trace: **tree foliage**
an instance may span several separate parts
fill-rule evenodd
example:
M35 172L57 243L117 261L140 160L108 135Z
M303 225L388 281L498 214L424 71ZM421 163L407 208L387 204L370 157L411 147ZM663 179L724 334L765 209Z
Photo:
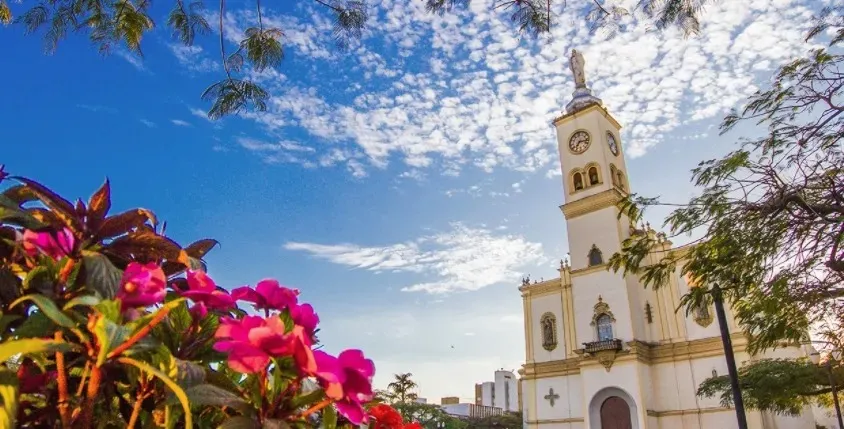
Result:
M634 234L610 260L611 268L638 275L648 287L661 287L678 268L682 275L689 275L699 285L680 300L687 312L712 299L713 285L718 285L731 305L738 323L750 336L749 353L755 353L787 343L808 343L811 329L825 348L841 349L844 320L844 149L844 89L844 57L835 51L844 39L842 9L824 11L808 37L831 33L830 49L820 48L779 68L769 88L755 92L741 110L731 112L721 124L722 135L743 123L764 127L764 133L758 138L743 139L739 148L718 159L703 161L692 172L693 183L702 189L699 195L675 209L664 222L671 234ZM748 405L787 414L799 408L803 396L817 391L815 384L803 383L809 371L804 364L768 361L752 363L742 370L742 385ZM700 237L684 248L656 254L658 261L652 264L643 263L655 247L666 238L696 234ZM658 199L630 195L621 205L622 211L637 223L648 206L666 204ZM729 386L722 378L705 382L700 394L728 396Z
M404 404L413 401L417 399L417 395L414 391L418 386L416 382L412 380L412 373L403 373L399 374L394 374L394 381L388 384L387 389L388 397L393 400L391 402L399 404Z
M467 427L466 429L521 429L523 426L523 416L521 412L507 412L500 415L495 415L479 418L472 418L466 419Z
M30 5L0 0L0 24L19 23L27 33L43 32L44 50L51 54L70 33L85 33L99 51L105 54L121 46L142 57L141 43L143 38L156 25L150 11L150 0L53 0ZM248 109L265 111L268 92L250 78L246 65L256 71L278 67L283 59L284 28L268 28L264 24L260 0L254 0L254 25L246 30L235 52L227 55L224 20L227 5L225 0L217 0L215 25L219 36L222 78L208 87L201 97L210 103L209 118L216 119ZM631 12L607 0L582 0L588 7L586 21L593 29L604 28L614 32L621 28L632 12L639 12L657 28L680 27L686 35L699 32L699 16L704 5L713 0L641 0ZM508 13L521 32L536 35L549 32L555 23L554 13L565 7L577 7L562 0L496 0L493 8ZM364 0L310 0L333 16L332 35L340 49L348 48L352 41L360 39L367 24L371 5ZM211 25L207 20L214 17L202 0L175 0L165 21L174 38L186 46L194 45L197 37L211 33ZM467 5L469 0L423 0L429 12L442 14Z

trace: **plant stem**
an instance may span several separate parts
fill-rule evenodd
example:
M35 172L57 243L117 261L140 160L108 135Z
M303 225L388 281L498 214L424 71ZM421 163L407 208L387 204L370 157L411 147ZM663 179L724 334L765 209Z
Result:
M87 379L91 366L91 362L90 361L86 361L86 362L80 382L75 396L77 397L81 397L84 389L85 384L85 380Z
M296 419L302 419L314 413L319 411L331 403L331 398L327 398L322 401L314 405L298 416L297 415Z
M159 323L166 317L170 310L171 309L165 307L155 315L148 325L145 326L133 335L125 342L123 343L108 354L107 358L111 359L112 358L119 355L136 343L145 336Z
M146 396L142 388L142 390L138 392L136 400L134 404L132 413L128 422L127 429L134 429L136 423L139 417L140 412L142 403Z
M57 371L58 393L58 408L63 429L68 429L70 426L70 416L69 412L67 376L64 356L63 352L56 352L55 357ZM62 341L63 335L61 331L55 333L54 338L58 341Z
M82 415L82 429L87 429L92 428L94 407L99 391L102 373L101 372L101 368L93 364L87 390L87 395Z

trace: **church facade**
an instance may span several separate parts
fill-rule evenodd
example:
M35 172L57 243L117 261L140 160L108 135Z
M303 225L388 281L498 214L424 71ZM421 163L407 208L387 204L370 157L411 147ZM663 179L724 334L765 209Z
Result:
M645 288L637 278L608 270L608 260L631 234L652 234L660 242L649 257L651 263L672 248L672 243L648 227L636 228L619 212L616 203L630 191L619 124L586 85L583 55L573 50L571 65L576 87L565 114L554 120L561 164L565 202L561 207L567 225L570 261L561 261L558 278L537 282L524 281L520 289L523 298L526 361L521 370L522 405L525 429L736 429L735 410L721 406L718 398L701 398L695 395L700 382L713 375L728 373L714 308L699 308L687 317L684 311L676 312L681 298L694 284L676 273L665 286L656 290ZM800 417L790 417L747 411L750 429L812 429L816 425L811 411L808 407ZM780 348L763 356L751 356L746 352L747 340L727 310L727 317L737 363L772 357L793 358L805 356L805 350L794 347Z

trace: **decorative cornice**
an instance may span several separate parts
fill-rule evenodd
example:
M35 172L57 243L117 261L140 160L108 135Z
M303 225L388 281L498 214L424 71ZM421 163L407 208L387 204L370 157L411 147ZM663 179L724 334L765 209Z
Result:
M558 126L563 123L571 120L579 116L585 115L593 111L598 111L614 125L619 131L622 127L621 124L609 113L607 109L600 105L595 104L586 108L569 113L564 114L556 118L552 122L553 125Z
M649 365L667 362L688 360L723 355L723 348L720 337L702 339L665 344L647 343L637 340L626 343L628 348L615 354L614 362L638 361ZM580 374L582 368L600 364L607 368L597 357L584 353L582 349L573 350L579 355L571 358L537 363L528 363L523 365L522 369L524 373L523 378L528 379L536 379ZM731 335L734 352L744 352L747 348L747 336L742 333L735 333Z
M572 423L580 423L584 422L584 418L566 418L564 419L559 419L537 420L527 420L526 423L529 424L549 424Z
M690 409L680 410L660 411L648 410L646 411L648 416L655 417L682 416L683 415L695 415L702 414L723 412L732 411L734 408L726 407L710 407L706 408Z
M594 272L603 271L607 271L609 268L609 264L605 263L601 264L595 265L573 270L571 270L571 277L575 277L589 274Z
M572 202L565 204L560 207L566 219L571 219L598 210L615 205L623 199L623 194L615 188L606 190Z
M519 291L522 292L522 296L526 296L530 295L533 296L546 294L561 291L562 289L562 280L558 277L556 278L536 283L523 285L519 287Z

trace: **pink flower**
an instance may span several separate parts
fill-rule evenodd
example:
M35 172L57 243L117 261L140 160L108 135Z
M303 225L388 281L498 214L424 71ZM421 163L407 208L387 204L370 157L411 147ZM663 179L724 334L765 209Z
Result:
M369 359L365 358L362 351L352 349L341 352L337 358L319 350L313 352L317 366L322 372L314 375L318 378L328 397L335 400L337 411L357 426L368 419L363 408L363 403L373 398L372 381L375 371L374 363Z
M271 357L284 356L292 356L303 373L315 372L317 368L311 348L311 343L301 326L295 326L290 333L285 333L285 324L277 315L265 319L257 316L246 316L240 320L225 318L221 319L221 323L214 336L219 340L214 346L215 350L228 353L228 364L233 370L244 373L253 373L263 371L269 363Z
M196 303L201 303L205 307L212 309L226 310L234 307L234 299L226 292L218 289L213 280L202 271L198 271L188 270L187 277L188 290L181 292L181 296L191 299Z
M296 304L289 307L291 317L295 324L303 327L306 333L313 339L316 328L319 322L319 318L310 304Z
M39 252L57 260L69 255L73 252L75 242L75 238L72 233L67 227L62 230L54 234L50 232L36 232L29 230L25 230L20 240L25 251L30 256L36 256Z
M162 302L166 294L166 278L162 269L156 264L151 262L145 265L135 262L131 262L124 272L121 283L122 286L118 292L117 296L122 302L123 309L134 307L144 307Z
M248 287L240 287L232 291L232 297L236 300L251 301L256 309L281 310L297 304L299 291L296 289L291 289L281 286L277 280L267 279L259 282L254 290Z
M203 302L199 302L190 307L189 311L193 319L197 320L201 320L206 316L208 312L207 308Z

